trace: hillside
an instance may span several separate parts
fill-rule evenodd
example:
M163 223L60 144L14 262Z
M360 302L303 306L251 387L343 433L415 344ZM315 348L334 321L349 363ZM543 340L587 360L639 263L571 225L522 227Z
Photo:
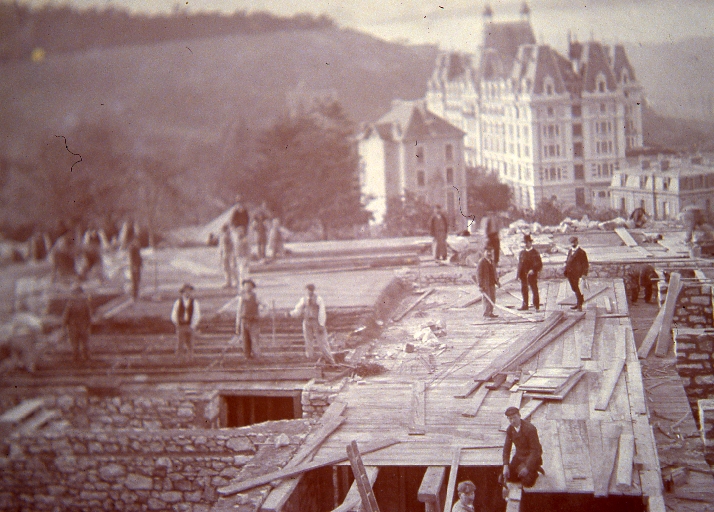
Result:
M263 128L285 109L287 96L300 90L305 95L328 90L335 93L354 121L372 120L387 110L393 98L413 99L423 96L437 51L435 47L409 47L381 41L366 35L347 30L326 29L317 31L296 31L249 35L238 35L51 55L41 62L9 62L0 66L0 125L4 131L0 151L15 157L31 154L44 133L64 133L81 123L105 120L128 127L142 146L165 145L167 140L175 140L177 152L193 143L216 147L236 122L243 121L255 128Z

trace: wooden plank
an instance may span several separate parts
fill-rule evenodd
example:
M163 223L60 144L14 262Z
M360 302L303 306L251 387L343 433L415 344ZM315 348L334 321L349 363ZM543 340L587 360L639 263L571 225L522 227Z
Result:
M534 487L534 491L553 492L563 492L567 489L564 470L563 455L561 447L561 437L558 432L556 421L545 421L540 424L538 428L540 441L543 447L543 467L546 474L539 476Z
M228 496L272 482L273 480L292 477L321 467L338 464L349 459L346 455L340 455L327 460L323 460L301 464L293 468L277 470L257 477L241 481L235 481L217 489L218 494L222 496ZM396 439L387 439L366 445L362 448L361 453L365 454L380 450L401 442Z
M591 492L593 485L593 473L595 468L592 466L588 448L589 444L588 428L585 421L579 420L557 420L556 425L557 430L554 434L559 440L562 462L563 482L569 492Z
M603 411L607 409L610 399L619 379L625 364L626 358L626 349L628 330L625 326L616 326L618 327L615 331L615 346L612 354L612 358L607 369L603 373L603 380L595 407L595 410L599 410Z
M332 512L353 512L358 510L361 504L361 498L359 494L359 491L355 482L353 482L343 502L339 507L335 508ZM379 468L375 466L366 466L365 468L368 479L371 485L373 486L379 473Z
M18 423L32 414L44 405L44 398L36 398L25 400L18 405L4 412L0 418L0 423L11 424Z
M286 479L281 482L271 490L270 494L266 498L260 508L260 512L281 512L284 506L300 482L303 475L298 475L297 477Z
M649 496L647 500L647 512L666 512L667 510L664 499L664 498L661 494L659 495Z
M430 289L424 292L410 305L403 311L394 315L392 318L393 321L399 321L403 318L413 309L424 299L436 290L434 288L430 288Z
M522 493L522 485L519 483L507 482L508 493L506 511L507 512L519 512L521 503Z
M285 467L288 468L294 467L300 464L310 456L325 440L328 437L343 424L346 419L347 418L340 416L328 418L327 422L322 425L314 434L309 437L303 445Z
M595 497L606 497L609 493L609 483L615 466L617 455L617 451L619 444L619 439L622 429L621 425L607 423L601 425L602 443L602 450L596 458L597 462L595 466L599 470L593 472L594 480L593 478L594 493ZM594 454L591 451L591 460Z
M505 292L504 288L509 284L516 281L517 277L515 271L511 271L506 274L500 277L499 280L501 286L496 292L496 300L502 293L506 293ZM478 295L471 298L465 301L462 299L452 305L452 307L459 308L464 308L472 306L479 303L483 300L483 296L479 293Z
M626 363L626 379L629 398L632 412L636 414L647 414L647 409L645 399L645 392L643 386L641 366L639 361L631 361Z
M625 315L629 315L629 309L626 291L625 286L623 280L616 280L614 284L614 288L616 304L617 305L616 312L618 314Z
M638 350L637 354L640 359L644 359L647 358L659 335L662 325L664 317L664 308L661 307L649 330L642 342Z
M481 406L485 398L489 391L489 389L482 385L472 399L468 404L468 409L461 413L466 417L476 417Z
M562 280L560 284L556 301L556 304L560 305L564 303L567 299L568 294L570 289L568 280Z
M620 237L627 247L635 247L639 245L630 234L625 227L619 227L614 230L616 234Z
M525 419L529 419L532 414L545 402L541 399L531 399L520 409L521 417Z
M563 401L573 387L574 388L586 373L586 371L582 370L571 377L563 387L563 388L554 393L546 393L526 392L525 396L536 399L559 401Z
M632 477L634 453L634 434L624 433L619 438L616 479L618 489L631 487Z
M461 451L461 447L455 447L454 450L446 491L445 510L450 510L453 506L454 497L456 489L456 483L458 470L460 463Z
M600 299L602 306L605 310L607 314L611 314L613 311L613 306L611 300L609 296L601 296Z
M412 383L411 401L410 408L410 422L408 430L410 435L422 435L426 434L426 423L425 386L425 382L420 380Z
M607 285L601 285L594 289L596 290L590 291L586 290L584 294L584 303L586 303L599 295L608 289L610 287ZM576 305L576 299L574 295L558 301L558 305Z
M655 349L655 354L659 357L664 357L668 354L671 344L671 326L677 300L681 287L680 281L681 275L677 272L673 272L670 277L668 290L663 309L664 311L661 328L659 332Z
M582 329L582 336L580 340L580 358L583 360L588 360L592 359L592 350L595 337L595 329L597 317L597 308L593 305L588 305L586 308L586 314Z
M428 512L441 512L441 491L446 474L446 467L442 466L430 466L426 470L418 491L418 500L426 505Z
M362 508L364 512L379 512L379 507L363 463L361 457L358 447L357 442L353 440L347 447L346 451L349 459L361 499Z

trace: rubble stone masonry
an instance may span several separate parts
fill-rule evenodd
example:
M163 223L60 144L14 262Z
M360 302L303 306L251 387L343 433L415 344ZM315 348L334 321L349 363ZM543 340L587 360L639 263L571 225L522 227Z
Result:
M310 426L306 420L285 420L265 423L248 427L225 429L184 429L166 430L125 428L106 431L82 429L46 430L12 439L10 454L0 459L0 510L123 510L181 510L189 512L209 511L217 499L216 489L227 484L246 467L258 465L255 455L266 444L284 453L283 464L304 440Z

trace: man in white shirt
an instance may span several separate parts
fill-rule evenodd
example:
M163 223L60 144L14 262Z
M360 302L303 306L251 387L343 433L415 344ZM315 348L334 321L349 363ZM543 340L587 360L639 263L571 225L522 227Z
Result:
M301 298L289 315L294 318L303 317L303 333L305 341L305 351L306 357L311 359L314 355L314 345L317 344L322 354L329 363L336 364L332 355L327 338L326 325L326 308L323 299L315 293L315 284L306 285L307 295Z
M193 356L193 333L199 324L201 315L199 302L193 298L194 287L187 283L179 290L181 296L175 301L171 316L172 321L176 327L177 341L176 356L181 359L185 348L188 353L189 361Z

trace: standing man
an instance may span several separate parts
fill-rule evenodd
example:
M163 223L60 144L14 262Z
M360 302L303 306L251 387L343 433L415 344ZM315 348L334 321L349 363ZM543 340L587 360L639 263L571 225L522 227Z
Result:
M486 238L486 248L492 248L494 252L494 264L497 268L500 257L500 250L499 227L498 220L493 211L489 211L486 216L482 219L482 229L483 233Z
M256 238L258 257L261 259L265 259L266 255L266 250L268 238L268 227L266 223L270 220L270 213L268 210L266 202L263 201L254 216L253 227L256 234Z
M315 293L315 284L306 284L307 295L301 298L294 308L290 313L291 317L303 317L303 332L305 343L305 356L310 359L314 356L314 345L316 343L325 359L332 364L335 364L327 338L326 325L326 308L323 299Z
M223 224L219 242L219 249L222 269L226 278L226 282L223 288L232 288L235 279L236 285L238 282L236 272L236 256L235 245L230 230L230 226L227 224Z
M523 300L522 305L518 311L525 311L529 309L529 286L532 292L533 303L537 312L540 307L538 285L538 274L542 268L542 261L538 251L533 247L531 235L527 233L524 237L525 249L520 252L517 271L517 276L521 283L521 288Z
M474 504L476 488L472 481L466 480L468 481L463 481L458 484L457 489L459 500L454 504L451 512L475 512Z
M89 359L88 350L88 342L91 326L91 312L89 300L80 285L77 284L72 287L71 295L65 307L63 315L63 326L65 326L67 335L73 350L73 354L75 362L85 361Z
M244 279L241 284L242 288L237 308L236 327L236 333L240 338L243 345L244 356L249 359L260 355L259 350L259 310L260 304L254 291L256 287L255 282L251 279Z
M484 311L483 316L486 318L495 318L499 316L493 313L493 309L495 302L495 289L497 285L500 286L496 273L494 262L493 263L494 252L492 248L487 247L484 255L479 262L477 268L478 285L483 297Z
M243 205L241 195L236 195L235 204L232 211L230 219L230 226L236 233L239 228L243 228L243 232L247 235L249 226L249 214L247 210Z
M134 237L128 246L128 250L130 266L130 270L132 293L133 300L138 300L142 265L143 267L143 260L141 254L141 246L138 237Z
M542 449L536 427L526 420L521 419L519 409L515 407L508 407L505 412L510 424L506 431L506 437L503 450L503 471L504 481L520 481L524 487L532 487L538 476L538 472L542 470ZM517 448L513 459L510 458L512 444Z
M578 246L578 237L572 236L569 240L571 244L567 257L564 270L564 274L576 296L576 305L571 307L572 310L582 311L582 306L584 302L584 298L581 292L579 282L582 277L587 276L589 265L586 252Z
M173 308L171 316L172 321L176 327L177 341L176 355L179 360L182 356L184 349L188 351L189 361L193 356L193 335L200 321L201 315L199 302L193 298L194 287L186 282L179 291L181 295L175 302Z
M443 213L439 204L434 207L434 212L429 222L430 233L433 238L433 250L435 260L446 260L447 256L447 246L446 242L448 231L448 222L446 217Z

